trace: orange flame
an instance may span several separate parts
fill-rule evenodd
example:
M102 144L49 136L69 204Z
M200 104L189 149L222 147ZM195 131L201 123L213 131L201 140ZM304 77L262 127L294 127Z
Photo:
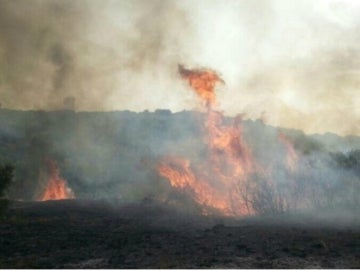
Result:
M171 186L185 190L186 190L192 194L197 202L205 206L210 206L223 212L229 212L229 208L227 204L223 200L220 194L207 183L195 175L190 167L190 161L185 159L176 158L172 158L168 157L166 161L161 162L158 167L160 175L168 179L171 185Z
M207 135L205 142L208 148L208 156L204 164L191 166L190 161L185 159L173 158L168 158L160 163L158 167L159 174L167 179L173 187L179 188L187 191L192 194L195 200L200 204L205 206L209 206L220 211L223 215L239 215L250 214L252 211L244 200L241 194L242 188L246 182L249 173L251 173L256 165L253 158L250 150L245 143L242 137L241 120L239 116L231 127L223 124L223 115L219 112L212 110L212 106L216 104L216 99L214 88L217 82L223 82L221 78L213 71L209 70L188 70L179 65L179 71L181 76L189 81L189 83L198 95L205 103L208 110L206 120L204 124ZM192 167L196 168L195 173Z
M185 69L182 65L178 65L178 69L181 76L188 81L190 85L195 91L199 97L204 100L207 108L212 107L210 106L215 105L216 97L214 88L217 82L225 83L215 71L205 69L191 70Z
M297 153L293 145L293 144L286 135L281 132L280 132L278 136L278 137L284 144L285 145L287 154L286 155L286 164L289 170L291 171L295 171L297 168L297 163L299 158Z
M62 179L60 175L59 169L56 162L52 160L48 160L48 167L49 179L45 190L40 200L42 201L51 200L55 200L70 199L75 198L73 191L66 185L66 180Z

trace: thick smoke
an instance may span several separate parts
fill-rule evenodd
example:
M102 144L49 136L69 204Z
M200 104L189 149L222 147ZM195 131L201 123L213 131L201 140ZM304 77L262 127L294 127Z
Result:
M176 75L178 62L193 66L214 68L220 72L228 85L218 93L221 108L230 116L244 111L250 119L255 119L264 115L270 124L302 129L308 133L320 133L331 132L343 135L359 135L359 111L356 106L359 102L357 73L359 68L358 36L360 5L355 1L343 0L290 2L282 0L246 1L233 1L225 3L221 1L134 1L103 1L83 0L78 1L0 0L0 99L3 107L15 109L39 109L50 110L63 108L65 99L74 98L77 110L95 111L128 109L133 111L154 110L161 108L177 111L194 108L196 96L185 89L186 85Z
M141 110L161 107L158 100L164 100L169 96L170 78L176 71L176 66L185 50L179 44L191 38L191 33L185 12L173 1L134 1L128 2L120 1L39 1L35 0L30 2L18 0L10 1L0 1L0 25L2 30L0 34L0 59L1 63L0 78L0 94L3 107L15 109L41 109L50 110L62 108L64 98L73 97L76 101L77 110L102 110L125 109ZM168 100L175 102L174 98Z
M222 72L228 87L221 98L222 108L227 112L233 114L244 111L252 119L258 118L265 110L267 121L274 125L300 128L309 133L323 133L328 131L344 135L359 134L359 112L356 108L359 101L357 90L359 83L357 72L359 65L358 35L360 6L356 1L304 1L293 3L286 1L263 1L259 2L237 1L227 5L218 4L220 12L210 9L207 16L221 18L210 23L209 28L226 29L226 31L218 31L214 34L219 42L205 42L204 53L200 54L201 60L216 68ZM207 23L200 20L199 24L203 26ZM205 38L211 40L210 34Z
M260 121L244 120L244 136L256 159L263 168L272 168L266 180L263 175L254 175L256 192L270 192L268 179L271 179L272 196L266 203L283 200L285 205L272 205L298 209L327 206L333 199L336 206L350 204L353 208L356 197L353 191L359 189L358 152L350 152L360 148L358 137L340 137L331 134L307 136L300 131L284 130L299 155L297 171L292 171L284 165L287 147L278 139L279 131L274 125L300 129L308 133L330 132L342 135L359 135L359 81L357 77L359 66L358 34L360 6L352 1L302 1L297 3L286 1L166 1L154 0L150 1L34 0L0 0L0 100L2 108L36 111L22 112L1 110L0 140L1 162L15 163L16 179L11 195L17 199L37 199L48 157L57 161L62 176L66 179L78 198L122 198L129 201L153 196L166 201L172 191L170 185L156 173L157 162L165 155L184 156L200 164L206 154L202 124L205 116L180 110L195 108L199 100L177 73L178 63L191 67L209 67L219 71L226 84L217 89L220 107L228 116L243 112L251 119L262 118L269 126ZM107 111L128 109L136 112L100 113L74 111ZM59 112L45 112L59 109L67 109ZM172 196L181 196L175 192Z
M75 90L71 85L75 75L74 37L79 35L87 12L86 1L82 6L80 2L75 3L70 1L53 1L49 2L37 1L28 2L14 0L16 1L0 1L0 18L1 32L0 36L1 66L0 74L1 78L1 99L4 107L20 109L54 109L59 108L58 101Z

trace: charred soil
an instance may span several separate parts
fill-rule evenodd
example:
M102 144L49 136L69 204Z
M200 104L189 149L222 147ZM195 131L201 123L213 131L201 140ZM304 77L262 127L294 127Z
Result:
M360 227L344 223L340 226L335 226L328 222L320 221L314 217L310 220L299 217L260 217L237 220L229 218L199 216L151 201L129 204L122 204L118 202L81 200L65 200L61 201L31 202L13 202L6 216L0 220L0 268L7 268L360 268Z

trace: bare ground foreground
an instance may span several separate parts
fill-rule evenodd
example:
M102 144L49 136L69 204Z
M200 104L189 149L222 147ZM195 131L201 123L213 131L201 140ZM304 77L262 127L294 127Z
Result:
M7 268L360 268L360 230L358 222L354 222L356 218L313 217L302 215L262 217L239 219L212 217L201 217L150 201L133 204L121 204L117 202L80 200L65 200L63 201L31 202L13 202L4 219L0 220L0 268Z

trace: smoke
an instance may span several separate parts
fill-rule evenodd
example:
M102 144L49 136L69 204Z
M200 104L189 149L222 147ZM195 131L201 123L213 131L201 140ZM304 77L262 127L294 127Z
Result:
M57 108L56 100L65 93L71 91L68 87L68 83L72 80L74 64L72 37L77 35L83 18L82 14L86 7L78 4L73 4L69 1L55 2L33 1L31 5L22 1L0 1L0 23L2 31L0 35L1 67L0 73L1 79L0 92L4 106L12 108L27 109L35 108L40 109Z
M189 66L214 68L219 71L227 84L218 93L220 107L228 115L246 113L249 118L255 119L265 115L269 124L302 129L308 133L318 133L331 132L343 135L360 135L358 124L360 113L358 109L359 97L356 93L359 86L358 74L359 64L359 20L360 6L356 1L345 0L288 2L283 0L241 1L224 2L215 0L207 1L128 1L56 0L48 1L0 0L0 97L2 107L16 109L35 109L50 110L64 108L63 100L71 96L76 102L76 109L81 111L128 110L140 111L161 108L177 111L194 108L196 96L186 90L186 85L177 74L177 64L182 63Z
M286 1L235 1L226 5L218 3L214 9L206 9L207 17L218 18L211 22L200 20L201 27L209 23L208 29L220 29L214 33L204 30L202 54L200 54L201 60L221 71L228 87L219 95L222 110L233 115L239 112L245 112L249 118L256 119L265 111L268 123L279 126L302 129L308 133L316 133L332 132L344 135L359 134L358 122L360 115L356 105L360 101L356 91L359 86L358 74L359 64L358 35L360 6L355 1L302 1L294 4Z
M219 1L203 1L196 5L197 20L194 24L199 33L195 60L203 66L212 67L221 72L227 87L219 91L218 95L222 110L231 115L242 112L252 119L259 118L265 112L268 124L301 129L308 133L320 133L331 132L343 135L359 134L358 122L360 115L356 105L359 101L357 90L359 86L358 74L359 64L358 36L360 6L354 1L303 1L295 3L284 1L234 1L225 4Z
M159 98L165 99L169 94L171 73L176 73L176 67L184 51L180 46L180 40L188 40L191 35L184 11L173 1L134 1L128 2L120 1L56 1L31 1L31 3L19 0L11 1L1 0L0 5L0 25L2 30L0 34L0 95L3 107L17 109L41 109L50 110L63 108L62 100L70 96L76 99L77 110L102 110L125 109L143 110L148 108L155 109L159 107ZM162 81L168 83L164 86Z
M331 132L342 135L359 135L359 84L358 73L360 61L358 48L360 19L360 5L352 1L309 1L293 2L276 0L250 1L197 1L153 0L149 1L41 0L0 0L0 104L5 108L28 110L71 110L59 112L28 112L24 114L2 110L0 145L4 160L16 163L17 181L13 187L13 198L32 199L39 186L39 176L45 169L45 158L52 158L59 164L60 172L79 198L122 197L128 200L138 200L149 194L159 196L172 189L156 172L157 162L165 155L185 156L197 163L202 162L207 151L203 139L202 116L180 111L197 108L198 100L195 94L178 74L178 64L198 68L209 68L219 71L226 84L215 90L220 110L231 116L241 112L251 119L261 118L269 125L300 129L307 133ZM346 152L359 146L359 139L342 138L331 135L306 137L302 132L286 132L299 155L298 170L291 173L284 163L287 150L278 138L278 129L264 125L259 121L244 121L244 138L262 168L273 167L269 174L274 190L293 207L327 206L333 197L342 204L344 198L356 198L351 190L358 190L358 169L343 167L327 151L344 151L345 160L354 158ZM262 192L268 192L267 179L255 175L254 180ZM87 113L77 111L148 110L156 112Z

